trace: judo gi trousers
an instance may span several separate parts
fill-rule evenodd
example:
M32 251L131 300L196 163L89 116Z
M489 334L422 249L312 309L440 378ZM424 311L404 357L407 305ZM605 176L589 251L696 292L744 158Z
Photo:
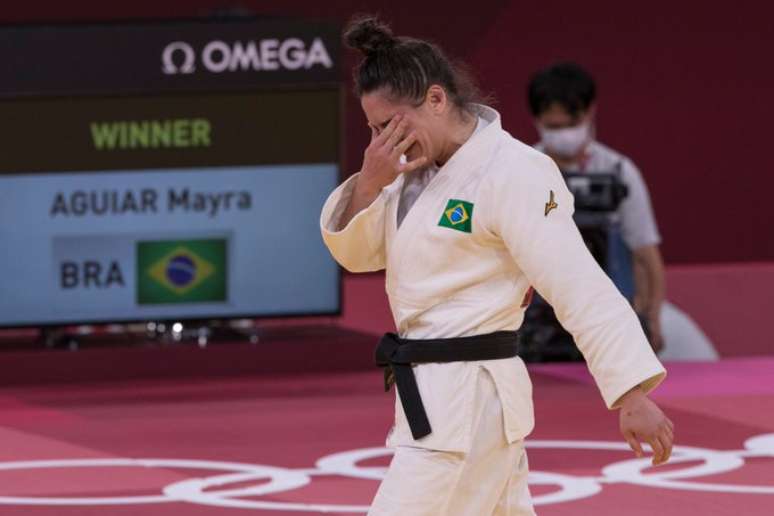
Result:
M467 453L450 452L398 445L385 478L379 488L368 514L376 516L535 516L527 484L528 462L523 440L508 444L504 431L503 410L493 381L487 370L481 370L477 380L474 416L472 423L472 445Z

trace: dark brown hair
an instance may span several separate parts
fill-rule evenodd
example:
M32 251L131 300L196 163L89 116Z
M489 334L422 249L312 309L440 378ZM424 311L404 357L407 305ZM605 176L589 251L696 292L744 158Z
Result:
M596 85L592 76L578 64L571 62L560 62L539 71L531 78L528 88L528 101L530 110L535 117L539 116L546 111L555 103L564 108L573 118L583 111L587 111L596 99Z
M344 41L346 45L361 52L364 57L354 71L355 94L359 96L384 88L394 100L404 100L414 105L421 104L430 86L436 84L444 88L452 103L457 107L467 112L471 112L471 104L486 101L480 97L479 90L464 66L452 63L437 45L418 39L394 36L390 28L373 16L358 16L349 23L344 33Z

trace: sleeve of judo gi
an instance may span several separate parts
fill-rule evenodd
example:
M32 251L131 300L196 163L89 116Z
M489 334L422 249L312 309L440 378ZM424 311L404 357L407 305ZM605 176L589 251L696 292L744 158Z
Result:
M594 259L585 244L573 219L574 200L553 160L539 153L527 152L501 166L491 176L490 201L484 200L487 225L492 232L501 238L519 267L533 286L553 307L559 321L573 336L584 357L608 408L615 408L615 402L630 389L640 385L647 393L662 381L666 372L650 347L633 309Z
M338 229L339 222L350 201L353 191L357 174L355 174L333 191L326 201L321 214L320 223L323 240L334 258L340 265L351 272L365 272L385 269L385 231L384 227L386 206L386 194L383 190L369 207L361 211L342 229Z

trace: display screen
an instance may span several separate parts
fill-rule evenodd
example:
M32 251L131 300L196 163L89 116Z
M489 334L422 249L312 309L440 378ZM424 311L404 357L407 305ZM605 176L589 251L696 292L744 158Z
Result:
M338 182L339 88L275 88L242 91L206 92L190 91L119 95L39 96L0 99L0 271L0 326L201 318L217 318L335 313L340 309L339 270L322 243L318 223L322 204Z

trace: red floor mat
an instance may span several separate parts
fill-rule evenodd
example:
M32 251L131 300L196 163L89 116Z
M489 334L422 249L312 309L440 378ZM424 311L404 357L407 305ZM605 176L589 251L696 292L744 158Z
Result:
M367 373L143 382L17 388L0 390L0 514L55 516L178 516L260 514L364 513L390 455L381 445L392 418L392 398L381 391L381 374L377 371ZM677 425L678 444L672 465L657 469L647 468L647 460L636 460L618 435L616 414L606 411L587 373L578 365L532 366L538 425L528 444L532 469L531 486L539 515L769 515L774 513L774 359L735 359L713 364L674 364L656 397Z

